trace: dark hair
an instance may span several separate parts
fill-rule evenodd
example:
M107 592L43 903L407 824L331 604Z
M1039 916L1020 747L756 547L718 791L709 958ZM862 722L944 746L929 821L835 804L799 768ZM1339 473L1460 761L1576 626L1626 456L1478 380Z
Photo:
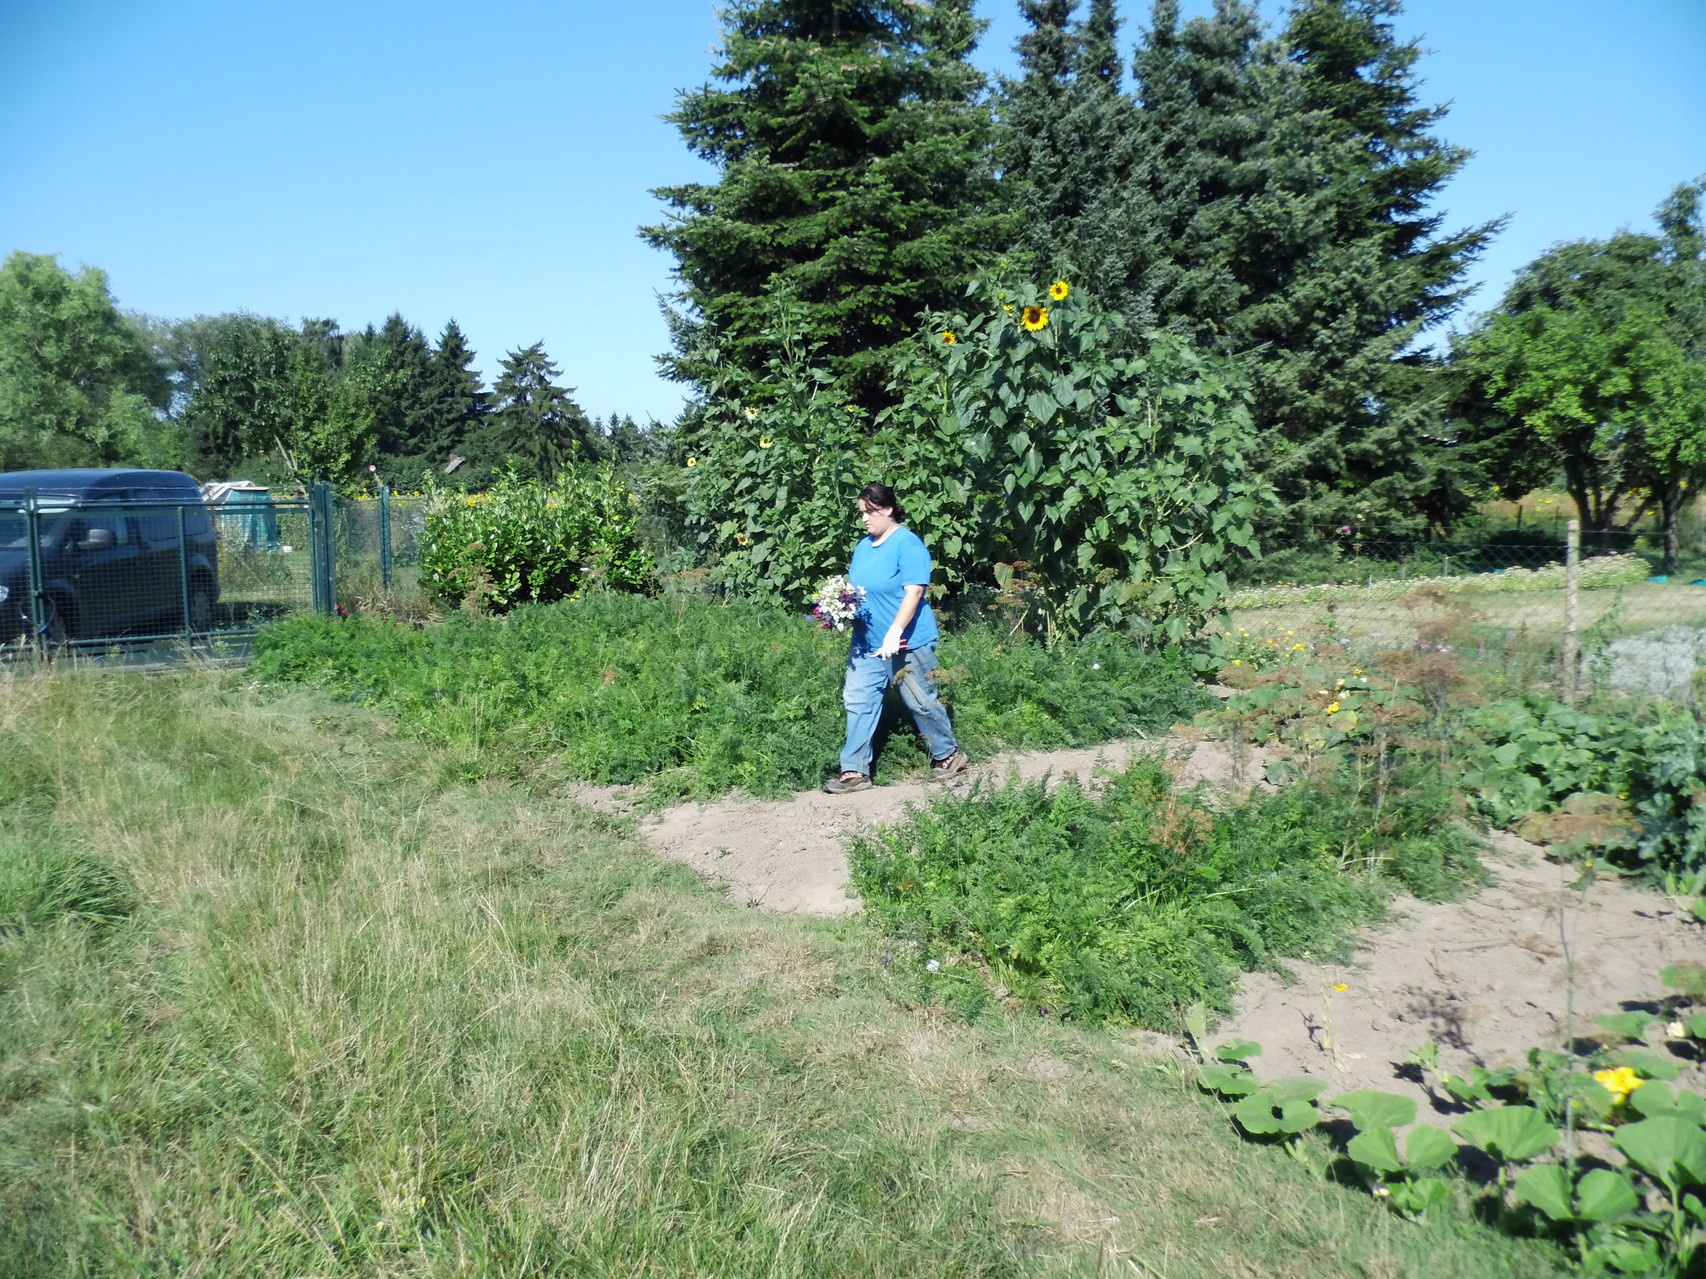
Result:
M891 518L898 523L906 523L907 517L894 489L888 485L877 482L870 482L859 492L858 499L861 503L877 508L891 508Z

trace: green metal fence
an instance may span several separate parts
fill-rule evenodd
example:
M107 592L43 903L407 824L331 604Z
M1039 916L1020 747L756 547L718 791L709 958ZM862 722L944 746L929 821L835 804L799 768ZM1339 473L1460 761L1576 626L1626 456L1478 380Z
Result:
M239 503L80 499L32 491L19 500L0 502L0 656L42 655L68 650L166 658L190 651L212 652L238 644L267 622L303 610L331 611L336 605L335 502L329 485L313 485L303 498L277 499L250 491Z

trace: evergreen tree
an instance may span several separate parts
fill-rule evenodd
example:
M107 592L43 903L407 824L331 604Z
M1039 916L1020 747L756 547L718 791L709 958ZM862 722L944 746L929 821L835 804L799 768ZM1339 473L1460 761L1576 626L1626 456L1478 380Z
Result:
M1074 0L1023 0L1020 11L1032 28L1017 42L1025 76L1003 83L998 117L1003 198L1015 212L1019 233L1014 249L1027 253L1045 271L1090 282L1112 306L1145 323L1150 318L1145 295L1133 286L1141 275L1132 254L1142 235L1145 207L1130 203L1130 172L1135 159L1136 111L1119 90L1118 23L1111 0L1094 0L1086 21L1073 26Z
M495 407L480 430L466 442L471 485L488 478L510 465L549 482L567 464L597 456L598 446L590 421L572 398L572 390L554 383L561 370L547 357L542 341L507 355L494 387Z
M1301 0L1279 41L1266 40L1255 8L1242 0L1217 0L1214 16L1179 25L1176 0L1159 0L1135 67L1142 105L1129 205L1143 209L1150 233L1132 239L1133 290L1151 297L1159 320L1222 350L1250 356L1264 471L1279 491L1288 520L1316 527L1357 522L1412 534L1448 523L1471 502L1465 460L1441 443L1445 387L1435 362L1411 350L1418 335L1450 314L1461 300L1460 277L1495 228L1487 226L1443 237L1422 209L1468 157L1430 134L1443 111L1417 106L1412 73L1418 48L1395 40L1388 19L1397 0Z
M1445 387L1430 356L1411 350L1418 336L1445 321L1466 296L1462 276L1499 224L1440 234L1442 217L1426 209L1471 153L1440 141L1433 132L1446 110L1418 103L1414 71L1420 48L1395 38L1390 19L1400 11L1399 0L1302 0L1292 12L1281 41L1294 68L1294 102L1275 160L1285 157L1290 206L1310 211L1309 230L1250 279L1250 305L1238 326L1241 341L1273 352L1261 364L1255 412L1268 431L1269 476L1301 520L1319 525L1350 520L1364 508L1392 528L1409 512L1409 531L1446 524L1470 508L1472 477L1437 440L1442 434Z
M918 311L957 301L982 252L1000 247L1005 235L993 210L989 111L978 99L983 80L968 60L981 26L967 0L737 0L724 10L724 38L712 85L684 94L671 117L692 149L720 169L716 184L686 184L658 190L672 212L664 223L641 229L647 241L674 254L682 307L672 319L675 352L664 361L672 375L708 388L720 362L757 373L776 352L766 333L772 292L803 302L808 340L821 343L844 393L869 408L885 404L895 345L909 335Z
M420 331L394 312L377 333L364 340L367 375L371 383L379 464L386 476L419 469L423 459L430 457L438 423L438 403L433 351Z
M430 429L421 440L421 452L429 465L441 465L459 444L476 433L490 408L481 376L473 369L474 352L453 318L446 324L432 357L433 415Z

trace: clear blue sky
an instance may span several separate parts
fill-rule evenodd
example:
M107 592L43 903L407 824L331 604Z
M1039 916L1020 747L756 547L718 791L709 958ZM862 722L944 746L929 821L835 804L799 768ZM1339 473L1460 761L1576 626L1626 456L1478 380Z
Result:
M669 259L640 243L634 228L660 216L649 188L708 175L662 119L678 90L705 81L718 28L711 0L653 0L642 4L342 0L272 4L195 0L0 0L0 255L18 248L104 268L123 307L169 317L243 309L291 320L320 315L357 329L396 310L434 336L454 315L491 373L504 351L543 339L588 413L673 417L682 391L657 377L652 357L668 345L655 296L668 287ZM1651 211L1674 184L1706 171L1706 0L1411 0L1397 27L1431 51L1421 64L1427 100L1453 103L1440 134L1478 152L1441 201L1452 226L1512 214L1510 226L1476 272L1484 308L1522 264L1554 242L1649 226ZM981 0L993 24L977 61L988 70L1010 70L1019 23L1010 0ZM1126 45L1148 13L1147 0L1126 0Z

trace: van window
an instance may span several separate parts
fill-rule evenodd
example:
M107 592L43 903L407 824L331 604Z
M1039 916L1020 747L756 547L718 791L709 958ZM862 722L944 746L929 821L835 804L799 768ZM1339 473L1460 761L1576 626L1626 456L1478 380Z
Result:
M154 549L176 548L179 543L179 515L177 506L150 505L134 507L138 528L145 546Z
M70 540L74 543L82 540L91 529L108 529L114 533L116 546L131 544L130 519L120 510L105 511L96 506L85 507L73 522L69 534Z

